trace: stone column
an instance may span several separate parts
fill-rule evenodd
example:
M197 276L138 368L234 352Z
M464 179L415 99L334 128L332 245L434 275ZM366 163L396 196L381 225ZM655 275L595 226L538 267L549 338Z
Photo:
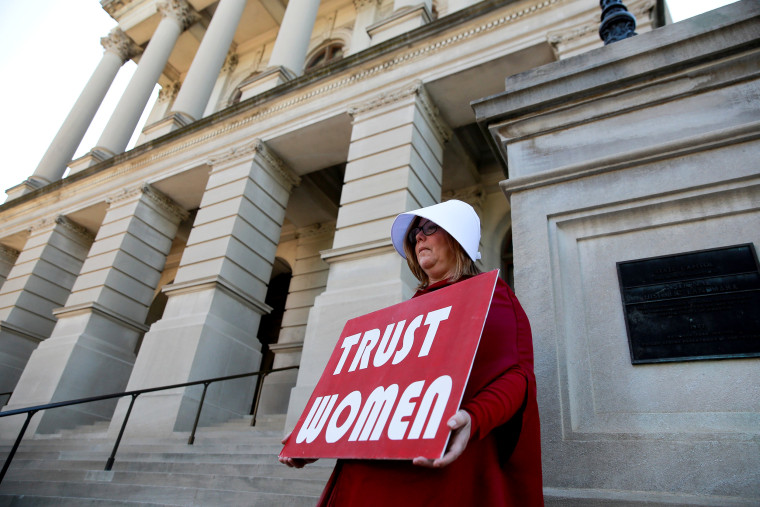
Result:
M171 52L180 34L197 19L197 15L184 0L167 0L159 4L158 8L162 18L146 49L132 78L104 130L96 146L93 150L102 159L108 158L124 151L134 131L156 83L167 62Z
M172 112L186 116L186 124L201 118L217 78L224 63L234 35L247 0L220 0L216 10L193 61L172 109Z
M213 168L173 285L164 288L168 300L162 319L156 322L145 336L128 386L129 390L256 371L261 360L260 345L256 337L261 315L271 310L264 301L287 204L292 187L300 180L259 140L208 160ZM162 434L191 429L201 391L200 387L142 396L134 408L128 433ZM212 385L206 395L202 417L203 424L248 414L253 398L254 377ZM116 434L120 419L129 404L126 400L120 403L110 431Z
M17 382L32 353L42 341L49 337L55 325L54 309L64 305L78 275L92 243L92 236L83 228L62 216L44 220L33 227L23 250L19 255L0 291L0 393L15 390Z
M416 283L404 260L393 249L390 239L390 226L398 213L440 202L441 196L442 161L444 144L451 137L450 129L441 122L435 107L419 81L405 88L381 95L374 100L349 110L354 119L340 207L332 249L322 253L322 258L330 265L326 290L317 297L308 318L303 353L310 360L301 364L296 387L292 391L287 420L287 427L294 426L324 368L345 323L349 319L399 302L411 296Z
M303 74L303 69L319 6L319 0L291 0L288 4L269 61L268 69L241 88L241 100L247 99Z
M10 271L14 265L19 255L18 251L12 248L0 244L0 290Z
M109 208L64 308L54 311L58 321L51 336L34 351L19 381L10 404L13 408L116 392L125 389L134 361L136 344L146 330L144 323L168 254L179 224L188 215L169 199L147 185L141 185L109 198ZM63 408L40 414L30 423L30 430L43 433L109 418L115 405L114 401Z
M296 230L297 238L296 257L291 280L280 332L277 343L268 346L275 355L273 368L281 368L300 364L308 316L316 297L324 291L327 282L328 266L321 258L320 252L331 248L335 229L333 224L320 224ZM263 386L258 415L275 414L283 414L287 412L290 391L296 384L297 370L269 374Z
M369 47L371 40L366 29L374 23L376 14L379 6L380 0L353 0L356 11L356 15L351 41L351 45L350 50L345 53L350 54L359 52Z
M40 162L31 178L44 185L57 180L63 176L67 165L73 156L118 71L124 63L139 53L140 49L135 45L127 35L118 28L114 28L108 36L101 39L101 43L105 49L102 59Z

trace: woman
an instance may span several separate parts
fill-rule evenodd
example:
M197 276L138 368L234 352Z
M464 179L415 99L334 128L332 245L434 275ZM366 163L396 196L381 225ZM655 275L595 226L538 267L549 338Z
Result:
M452 433L446 453L439 459L416 458L412 461L374 460L339 460L319 502L322 506L413 505L486 505L543 506L539 426L531 335L528 319L508 285L499 279L460 409L447 422ZM461 201L451 200L446 202L398 215L391 229L392 242L398 253L406 259L411 270L420 282L414 298L480 273L474 262L479 259L480 221L472 207ZM286 465L299 468L314 460L280 458Z

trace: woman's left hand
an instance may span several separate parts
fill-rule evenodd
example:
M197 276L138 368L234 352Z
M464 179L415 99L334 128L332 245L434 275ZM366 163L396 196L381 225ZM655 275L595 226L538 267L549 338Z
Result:
M432 468L441 468L447 466L459 457L465 449L470 438L471 428L471 419L469 413L460 409L457 413L448 420L447 425L453 432L450 438L448 447L446 453L440 458L435 460L422 457L413 458L413 464L420 466Z

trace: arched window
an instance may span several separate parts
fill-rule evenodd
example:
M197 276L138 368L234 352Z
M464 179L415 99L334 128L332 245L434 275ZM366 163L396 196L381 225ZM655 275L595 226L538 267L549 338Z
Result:
M342 42L334 41L323 46L313 53L307 62L305 68L305 72L315 69L328 64L340 58L342 59L344 46Z

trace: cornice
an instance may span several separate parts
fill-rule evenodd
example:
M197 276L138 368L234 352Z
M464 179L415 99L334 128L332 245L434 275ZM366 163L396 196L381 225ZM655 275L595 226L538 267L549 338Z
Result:
M187 219L189 215L187 211L183 209L170 198L147 183L140 183L142 184L124 189L104 199L109 205L123 201L132 199L136 199L144 196L153 203L168 216L173 218L180 222Z
M260 315L264 315L268 314L272 311L272 307L259 299L255 298L220 275L216 275L210 277L178 283L172 283L163 287L162 292L171 297L178 295L210 290L220 290L230 296L247 306Z
M41 230L50 229L59 226L71 233L83 243L92 243L94 236L85 228L74 222L63 215L58 215L53 218L44 218L33 225L28 229L31 234Z
M290 189L300 184L301 178L296 174L275 154L269 149L263 141L259 139L255 140L244 145L231 148L224 152L209 157L207 163L213 167L216 167L236 162L237 160L259 156L265 162L267 167L273 175L279 179L286 187Z
M383 93L363 103L349 107L348 114L354 117L398 102L415 95L419 100L419 104L430 120L435 131L443 142L447 142L451 139L452 133L451 129L441 121L439 111L426 91L422 80L415 80L415 81L401 88L388 92Z
M397 67L409 64L487 33L503 29L508 25L565 0L544 0L497 17L487 16L494 10L508 8L515 0L484 0L458 12L435 21L412 31L330 64L316 72L303 75L278 87L227 108L172 132L161 138L143 144L127 152L108 159L85 170L0 205L0 210L25 202L50 191L54 191L112 166L120 166L103 177L110 179L185 151L210 140L244 128L318 97L335 92L335 90L360 83ZM343 75L307 92L297 93L301 89L336 74ZM455 29L462 23L471 23L478 19L482 19L475 27ZM364 69L351 72L352 67L377 62ZM397 54L387 60L381 57L392 52ZM450 35L442 39L437 36L450 31ZM401 49L420 44L415 49ZM276 98L286 94L290 95L280 100ZM195 133L202 129L208 129L201 133Z

